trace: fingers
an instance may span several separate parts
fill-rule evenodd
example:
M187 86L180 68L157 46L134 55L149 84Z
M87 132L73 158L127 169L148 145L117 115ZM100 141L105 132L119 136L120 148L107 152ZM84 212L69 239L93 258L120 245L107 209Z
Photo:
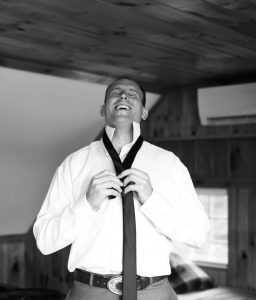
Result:
M137 185L146 185L148 181L148 178L141 177L136 175L130 175L126 177L125 178L123 182L124 187L128 187L127 186L136 184Z
M92 179L97 180L99 182L101 182L109 180L115 180L115 181L120 183L122 186L122 181L113 173L109 171L105 170L106 171L103 171L93 176Z
M119 196L122 192L122 188L124 187L123 193L126 194L129 192L133 192L137 193L139 200L141 204L145 203L152 193L153 189L148 174L138 169L134 168L129 169L125 170L118 176L109 171L103 171L97 174L92 178L88 188L86 196L89 202L96 207L99 207L104 199L107 197L110 199Z
M122 173L117 177L121 179L124 178L124 192L125 194L129 192L136 192L139 198L139 200L141 204L145 203L150 196L152 194L153 190L148 174L140 170L134 168L130 168L122 172Z
M118 177L119 178L124 178L123 183L124 187L125 187L130 184L135 184L133 183L144 185L149 181L149 177L148 174L140 170L133 168L123 171Z
M118 178L122 178L130 175L136 175L140 177L147 178L149 178L148 174L145 172L135 168L129 168L131 169L127 169L123 171L123 172L118 175Z
M92 185L99 190L108 189L114 189L120 192L119 193L123 192L122 191L121 186L123 186L123 183L115 180L116 179L110 178L105 178L105 179L101 181L102 180L92 180Z
M121 186L123 186L123 184L121 180L114 174L108 171L103 171L103 172L96 174L92 179L92 185L96 187L98 188L96 189L114 189L120 192L121 193L122 191Z
M108 189L107 189L103 191L106 196L114 196L111 198L114 198L120 195L120 194L121 193L116 190L112 188Z
M88 187L86 194L87 201L91 204L92 207L100 207L100 206L104 199L105 199L110 196L115 197L119 196L120 195L122 191L121 186L123 186L122 182L116 175L109 171L105 170L93 176Z
M129 193L130 192L137 192L139 195L143 190L143 186L138 184L132 183L134 184L128 184L130 185L126 186L123 192L125 194Z

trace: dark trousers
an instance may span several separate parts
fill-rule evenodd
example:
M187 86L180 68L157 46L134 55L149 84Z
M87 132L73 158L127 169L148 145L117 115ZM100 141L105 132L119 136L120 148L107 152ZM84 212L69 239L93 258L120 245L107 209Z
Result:
M107 289L87 285L77 281L74 281L73 285L66 298L66 300L122 300L121 296L114 294ZM167 278L164 279L149 286L145 289L138 291L138 300L178 300L178 298L171 286Z

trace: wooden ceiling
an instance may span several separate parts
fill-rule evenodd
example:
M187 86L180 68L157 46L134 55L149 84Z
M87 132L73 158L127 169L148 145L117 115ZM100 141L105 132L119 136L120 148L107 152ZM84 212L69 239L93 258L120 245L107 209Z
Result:
M73 78L83 79L106 83L113 78L125 74L134 76L151 91L160 91L168 87L187 85L209 86L210 85L256 81L256 0L123 0L0 0L0 65L15 68Z

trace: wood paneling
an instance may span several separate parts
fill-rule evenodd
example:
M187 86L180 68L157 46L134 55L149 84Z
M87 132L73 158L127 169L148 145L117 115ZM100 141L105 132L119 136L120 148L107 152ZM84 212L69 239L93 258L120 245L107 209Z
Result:
M214 285L219 287L220 286L227 286L227 269L223 268L213 267L214 266L209 267L205 266L200 266L214 281Z
M26 236L26 266L25 264L26 272L26 285L27 287L31 286L56 290L66 293L70 287L73 280L72 273L68 272L67 268L67 264L69 252L69 246L55 253L46 256L41 254L37 248L35 240L31 229Z
M246 141L246 142L242 139L238 139L230 141L229 149L230 169L230 176L234 178L244 177L251 178L256 178L255 158L256 148L256 139L251 139Z
M180 157L189 170L195 183L202 186L215 186L240 185L251 186L256 184L256 124L240 125L212 126L201 126L199 121L196 92L196 88L182 88L173 89L162 97L150 114L148 119L148 123L143 126L143 132L147 139L156 144L173 152Z
M252 289L256 290L256 284L255 280L256 276L256 253L255 249L256 241L256 224L255 220L256 212L256 189L240 188L231 188L229 198L229 257L228 280L230 286Z
M67 293L73 280L72 273L68 272L67 267L67 263L69 251L68 247L53 254L45 256L40 253L36 246L35 240L31 229L26 235L9 236L1 237L0 240L0 283L15 287L26 288L41 288L55 290L63 293Z
M17 235L13 236L4 237L6 236L0 237L0 282L6 284L16 286L24 287L25 283L25 248L24 235Z
M224 269L206 268L218 284L247 289L256 290L256 200L256 155L256 124L225 126L201 126L198 120L196 99L191 88L173 90L165 94L154 108L143 131L144 135L153 143L173 152L181 159L188 168L196 187L226 187L229 192L229 260L227 273ZM191 102L189 110L184 113L187 107L183 104L185 100L184 92ZM189 114L195 115L189 117L189 123L186 119Z
M0 65L13 67L18 60L16 67L29 70L62 76L74 77L83 79L87 74L94 73L96 77L88 75L89 78L117 77L123 74L128 74L134 76L146 85L148 89L161 91L166 87L194 84L205 85L212 83L243 82L256 80L256 53L255 38L256 27L252 13L256 11L253 2L247 1L242 5L233 5L231 1L197 1L181 0L177 1L159 0L136 1L94 0L87 1L75 0L71 2L66 0L30 0L20 1L8 0L0 2L0 57ZM39 68L42 63L45 67Z

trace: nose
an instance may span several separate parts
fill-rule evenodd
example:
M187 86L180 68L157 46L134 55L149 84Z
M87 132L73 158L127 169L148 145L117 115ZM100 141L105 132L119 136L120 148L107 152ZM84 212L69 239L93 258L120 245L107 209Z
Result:
M125 93L121 93L120 97L122 101L123 100L127 100L127 97Z

